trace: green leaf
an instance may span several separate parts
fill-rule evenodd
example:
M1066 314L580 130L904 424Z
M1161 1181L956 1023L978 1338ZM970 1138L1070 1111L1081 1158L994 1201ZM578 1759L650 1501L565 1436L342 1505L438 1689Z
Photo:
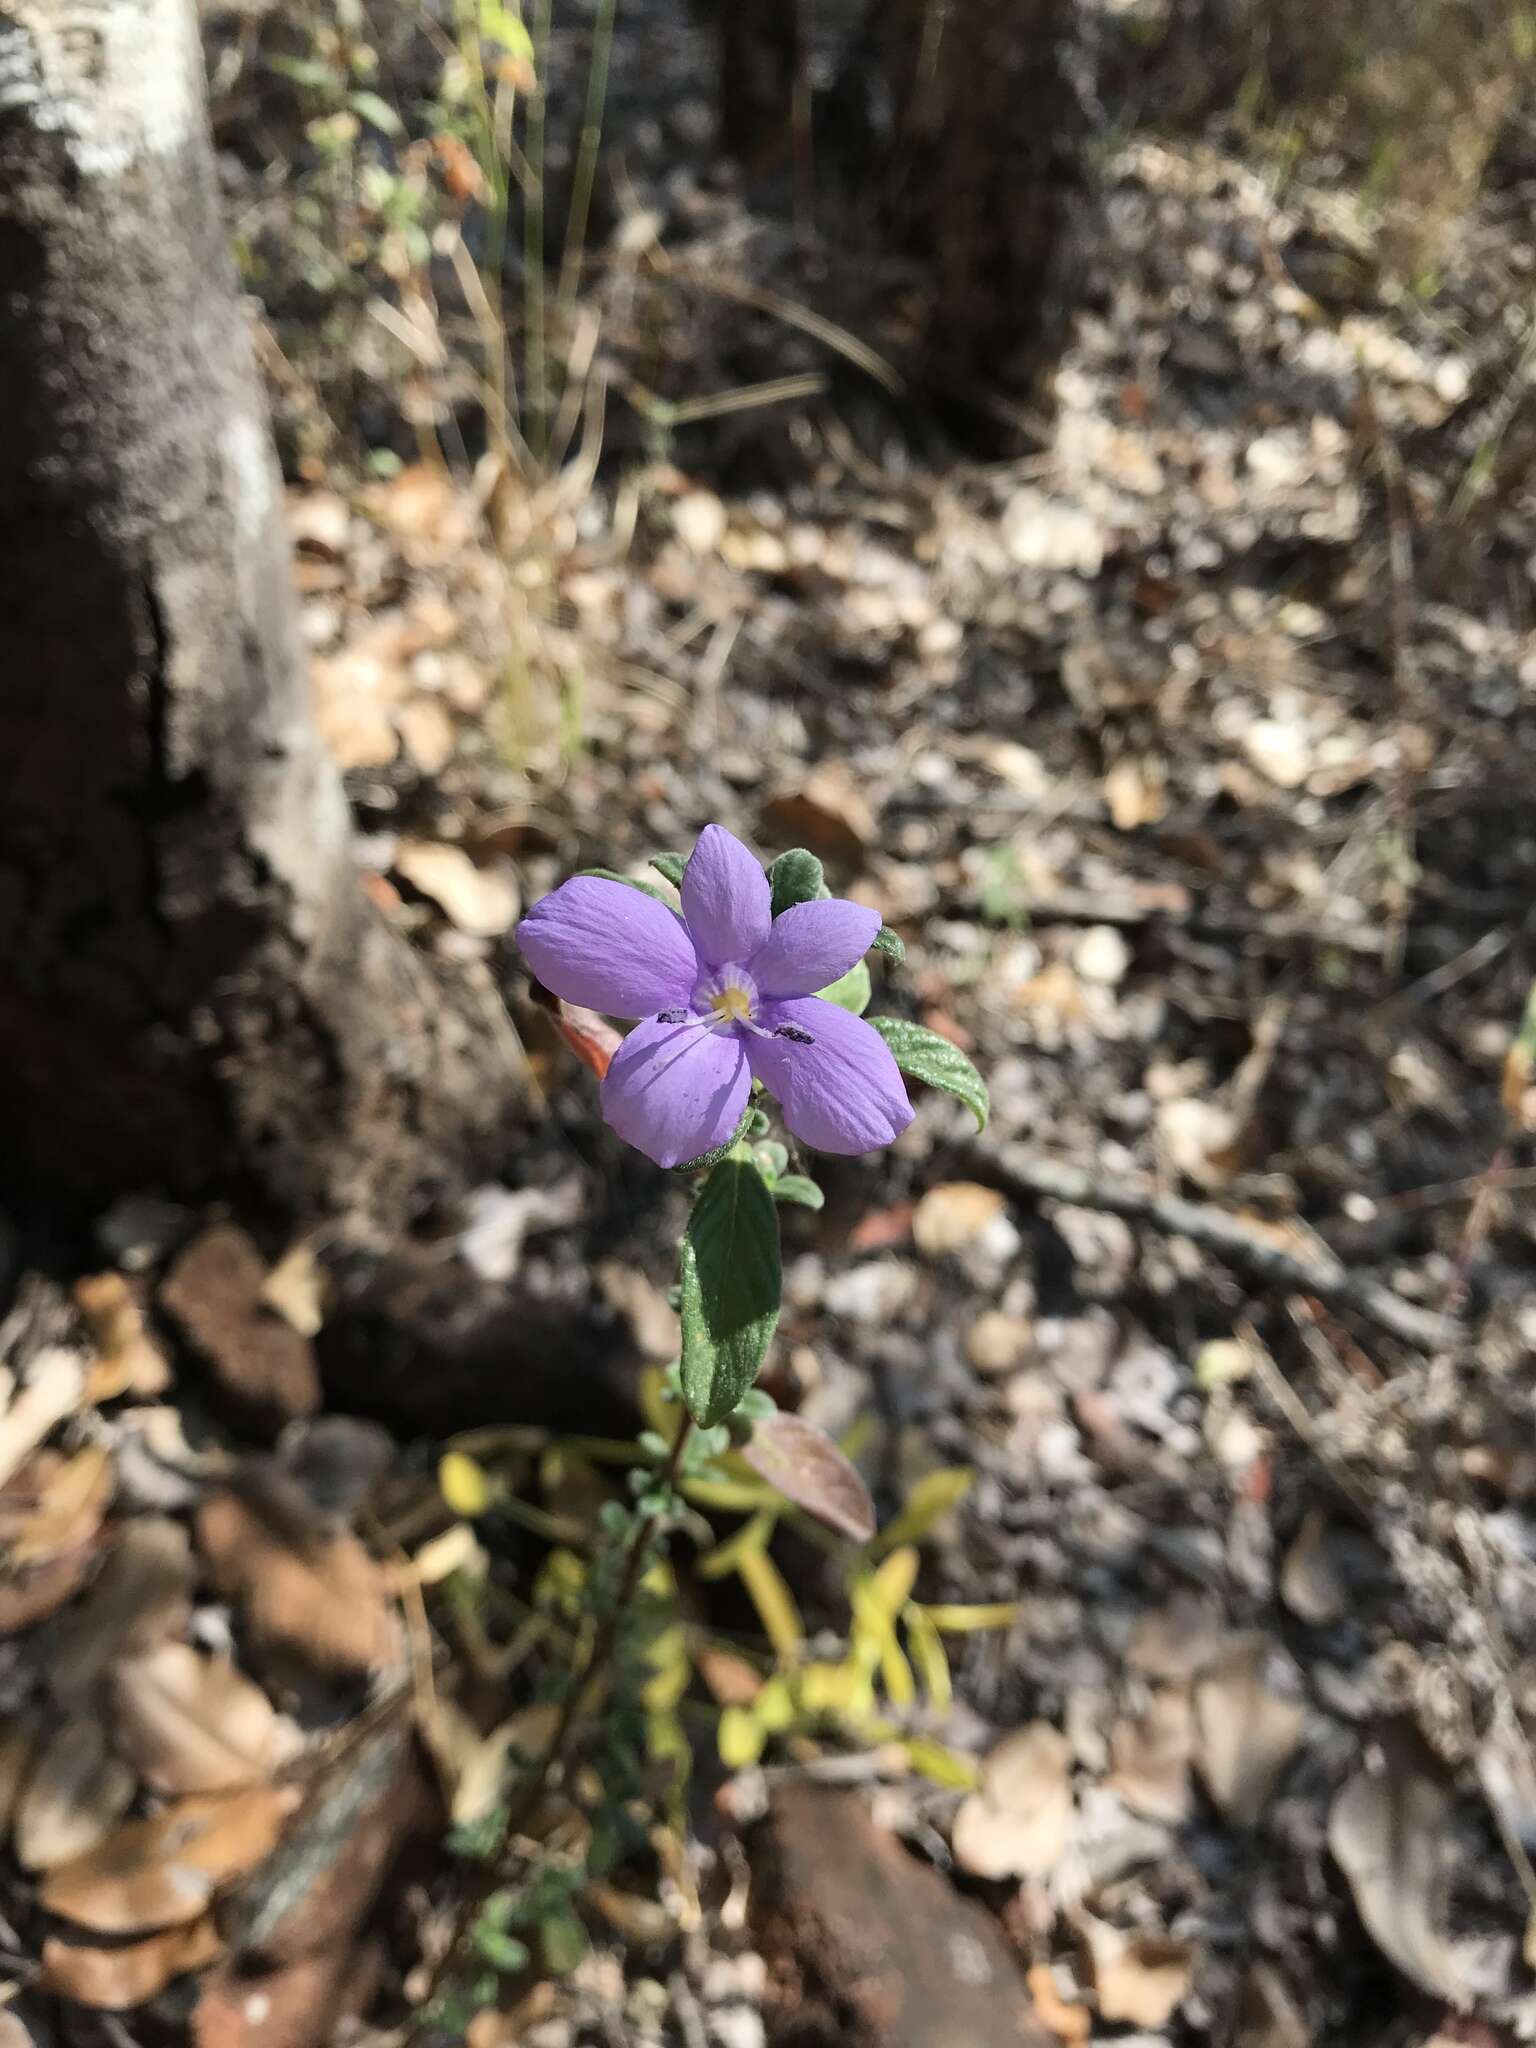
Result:
M772 1140L762 1140L753 1147L753 1159L764 1178L770 1185L787 1171L788 1165L788 1150L782 1143Z
M674 909L669 897L658 887L610 868L599 866L578 871L585 876L618 882L640 891Z
M392 138L404 135L404 125L397 111L376 92L360 90L349 93L348 104L354 113L384 134Z
M480 34L486 40L498 45L510 55L530 63L534 61L534 47L528 30L517 14L498 0L481 0L478 24Z
M868 1020L888 1046L900 1070L911 1077L954 1096L972 1111L980 1130L985 1128L989 1113L989 1099L986 1085L972 1061L951 1042L937 1033L908 1020L880 1017Z
M475 1938L476 1950L485 1962L504 1974L514 1974L522 1970L531 1958L527 1944L513 1935L496 1930L482 1928L477 1931Z
M782 1286L777 1219L773 1199L755 1166L740 1157L723 1160L712 1171L696 1203L680 1248L682 1349L681 1380L685 1401L696 1422L709 1427L728 1416L755 1380L778 1319Z
M578 1967L586 1957L589 1945L586 1929L575 1913L568 1910L553 1914L541 1922L540 1939L544 1965L551 1975L567 1975Z
M774 918L794 904L827 897L830 893L826 886L822 862L806 849L796 848L781 854L767 870L772 892L771 911Z
M282 56L274 56L266 59L266 68L272 72L302 86L318 91L335 91L340 83L340 75L335 68L317 59Z
M753 1114L750 1109L745 1113L740 1123L730 1139L693 1160L679 1164L671 1170L679 1174L690 1173L715 1166L727 1157L747 1134Z
M863 1014L872 996L871 976L867 965L861 958L834 983L816 992L821 999L831 1002L857 1016Z
M789 1202L814 1210L823 1209L825 1198L823 1192L819 1186L807 1177L799 1175L786 1175L777 1179L772 1188L773 1197L776 1201Z
M680 889L683 874L686 863L684 857L674 852L664 852L650 856L649 865L658 872L675 888Z
M889 957L898 966L904 962L906 954L905 944L898 934L889 926L882 924L873 942L874 949Z

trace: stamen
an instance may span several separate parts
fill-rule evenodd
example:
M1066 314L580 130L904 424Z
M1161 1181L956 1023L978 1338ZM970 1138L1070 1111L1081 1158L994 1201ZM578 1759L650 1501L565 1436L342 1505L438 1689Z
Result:
M684 1008L678 1007L657 1013L656 1021L671 1025L681 1024L687 1021L688 1013Z
M812 1045L816 1042L812 1034L797 1026L782 1023L771 1035L800 1045Z

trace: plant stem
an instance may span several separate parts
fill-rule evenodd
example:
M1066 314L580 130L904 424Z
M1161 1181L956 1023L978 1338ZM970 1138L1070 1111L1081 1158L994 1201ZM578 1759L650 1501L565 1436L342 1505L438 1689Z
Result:
M568 1689L548 1745L519 1788L508 1815L500 1850L484 1867L457 1909L450 1941L433 1969L415 2020L406 2031L400 2048L416 2048L432 2026L427 2015L439 1994L472 1959L475 1929L488 1900L513 1877L519 1858L519 1842L535 1816L553 1777L568 1761L580 1723L582 1707L612 1661L626 1616L645 1572L652 1544L666 1516L660 1507L637 1522L629 1537L617 1594L599 1622L584 1669ZM695 1425L685 1411L664 1468L663 1483L668 1494L676 1496L686 1447Z

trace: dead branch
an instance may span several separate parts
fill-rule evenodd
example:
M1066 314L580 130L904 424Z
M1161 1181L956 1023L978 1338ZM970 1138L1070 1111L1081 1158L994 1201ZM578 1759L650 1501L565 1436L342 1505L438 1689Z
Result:
M1354 1311L1401 1341L1425 1351L1454 1346L1466 1333L1458 1319L1410 1304L1377 1280L1351 1271L1323 1248L1306 1254L1279 1244L1256 1224L1212 1205L1158 1193L1148 1186L1094 1174L1015 1146L977 1162L976 1175L1020 1202L1034 1202L1044 1198L1114 1214L1190 1240L1239 1272L1290 1293L1311 1295L1334 1308Z

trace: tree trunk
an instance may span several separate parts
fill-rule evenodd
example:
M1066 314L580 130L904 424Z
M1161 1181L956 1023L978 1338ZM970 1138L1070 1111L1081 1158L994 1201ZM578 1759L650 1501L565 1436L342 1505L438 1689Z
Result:
M192 1197L252 1179L288 1211L361 1211L388 1225L454 1182L483 1150L510 1089L489 983L446 992L369 904L350 856L350 819L340 782L314 724L293 622L281 492L220 208L193 0L0 0L0 947L0 1171L10 1200L36 1192L84 1203L152 1185Z

